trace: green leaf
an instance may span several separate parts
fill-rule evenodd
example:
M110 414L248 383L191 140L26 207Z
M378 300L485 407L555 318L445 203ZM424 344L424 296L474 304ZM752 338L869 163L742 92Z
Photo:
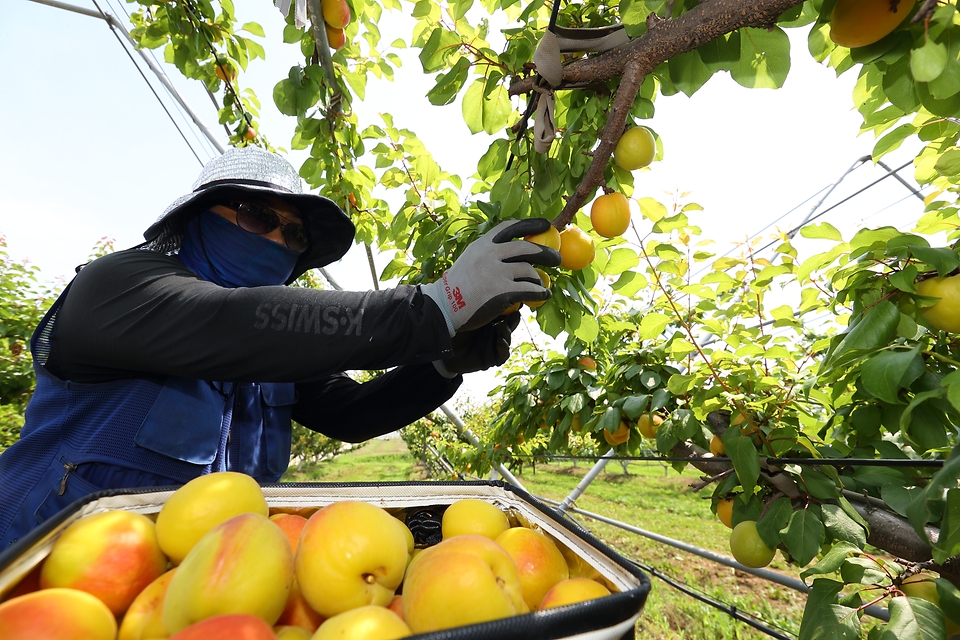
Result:
M751 492L755 486L760 473L760 458L751 438L740 436L738 428L729 429L724 433L723 440L727 456L731 458L738 478L745 492Z
M934 559L938 562L943 563L949 558L960 553L960 488L951 488L946 493L944 513L940 528L940 535L933 551Z
M689 97L695 93L712 77L713 73L704 63L697 51L691 51L670 58L667 63L671 80L679 90Z
M947 50L945 46L928 38L922 46L910 51L910 68L914 79L918 82L929 82L940 76L947 64Z
M824 533L824 528L820 518L819 509L812 507L807 507L793 513L787 528L781 535L784 544L789 551L794 561L800 566L808 564L819 552Z
M659 337L670 321L670 317L661 313L648 313L643 316L639 326L639 333L641 338L645 340Z
M632 420L638 419L640 415L646 412L650 399L648 394L643 394L626 397L622 406L622 410L625 415Z
M506 126L509 116L512 112L512 108L506 87L496 82L488 82L486 78L475 80L468 89L462 101L462 113L465 122L473 135L482 131L492 135Z
M255 22L247 22L240 27L240 29L248 32L254 35L261 37L265 37L265 33L261 25Z
M788 36L782 29L776 27L772 29L746 28L740 29L741 38L741 55L739 60L731 66L731 75L738 84L750 88L778 88L782 86L790 69L790 44Z
M639 257L634 250L625 248L618 248L611 253L610 258L602 270L603 275L617 275L635 267L639 264Z
M937 269L940 276L946 276L960 265L960 258L954 249L943 247L925 247L917 245L909 245L908 248L913 256Z
M763 515L757 522L757 532L768 547L775 548L782 542L780 532L788 526L793 510L789 498L779 497L768 505ZM734 522L734 526L738 523Z
M955 488L960 477L960 446L954 448L942 467L924 488L922 494L913 504L908 511L908 519L922 540L930 542L926 532L926 525L931 515L927 502L939 499L947 489Z
M900 404L899 392L901 388L907 387L924 373L925 367L923 360L919 353L920 347L918 345L908 350L885 350L872 356L864 362L861 371L861 381L865 390L881 400L893 404Z
M939 605L945 616L954 621L960 620L960 590L948 580L943 578L936 578L935 581L939 598Z
M801 228L800 233L802 237L813 239L826 239L842 241L842 234L834 226L827 222L823 222L818 224L810 224Z
M836 572L840 567L851 555L860 551L859 547L848 542L841 541L834 544L826 554L815 564L802 571L798 576L803 580L812 575L821 575Z
M580 317L580 322L574 331L574 335L587 344L592 344L597 338L599 334L599 325L596 318L592 315L585 314Z
M611 285L612 289L618 293L628 298L632 298L642 289L648 287L648 281L642 274L632 271L625 271L616 282Z
M829 370L830 366L838 366L843 363L853 360L890 343L895 335L900 316L898 308L887 300L883 300L868 310L856 325L849 329L834 350L829 353L822 366L822 370Z
M799 640L811 640L817 631L822 614L829 606L837 604L837 598L843 587L843 583L825 578L819 578L814 580L808 594L801 621Z
M945 637L945 627L942 613L937 606L922 599L911 597L895 597L890 600L888 604L890 619L881 636L881 640L938 640Z
M845 544L853 545L857 548L862 549L866 543L866 530L846 514L840 505L822 504L823 524L833 540L841 542L834 545Z
M442 69L446 64L448 57L457 51L461 43L461 38L459 34L441 27L436 27L421 50L419 57L424 73L433 73Z

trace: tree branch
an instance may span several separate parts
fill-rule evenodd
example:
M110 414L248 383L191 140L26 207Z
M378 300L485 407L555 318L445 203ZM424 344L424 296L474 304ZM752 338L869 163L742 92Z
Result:
M618 77L622 78L619 88L591 164L576 190L568 199L562 211L553 222L554 226L562 230L602 182L603 173L616 143L623 132L625 122L644 78L664 61L690 51L716 38L744 27L772 27L783 12L801 3L804 0L710 0L675 18L657 19L653 13L647 20L648 32L629 43L600 55L577 61L564 67L562 83L556 89L579 88ZM533 90L534 76L513 80L509 90L511 96L528 93Z

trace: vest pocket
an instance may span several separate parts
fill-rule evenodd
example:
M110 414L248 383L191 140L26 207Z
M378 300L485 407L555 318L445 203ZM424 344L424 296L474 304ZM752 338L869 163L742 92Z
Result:
M136 444L149 450L178 460L199 465L209 465L217 456L221 435L225 403L224 396L208 382L181 378L168 378L137 432L135 439Z
M39 525L76 501L103 489L87 481L75 473L76 465L61 458L61 472L58 477L53 471L57 468L52 466L47 473L48 482L52 484L47 494L34 513L34 522Z

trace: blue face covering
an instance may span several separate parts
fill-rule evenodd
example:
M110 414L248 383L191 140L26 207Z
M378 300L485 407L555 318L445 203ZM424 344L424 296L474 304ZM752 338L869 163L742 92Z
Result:
M229 288L281 285L289 278L300 254L279 243L246 231L230 221L210 211L205 211L188 222L178 255L181 261L204 280Z

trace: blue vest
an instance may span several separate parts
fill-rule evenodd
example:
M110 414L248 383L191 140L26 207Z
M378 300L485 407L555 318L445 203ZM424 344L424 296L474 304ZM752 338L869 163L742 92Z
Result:
M244 472L262 483L278 481L288 466L291 443L291 412L297 396L294 383L221 383L180 378L128 379L106 383L81 384L59 379L44 369L56 316L69 287L41 321L31 341L37 385L26 412L20 440L0 456L0 550L77 499L103 489L182 484L200 475L225 470Z

